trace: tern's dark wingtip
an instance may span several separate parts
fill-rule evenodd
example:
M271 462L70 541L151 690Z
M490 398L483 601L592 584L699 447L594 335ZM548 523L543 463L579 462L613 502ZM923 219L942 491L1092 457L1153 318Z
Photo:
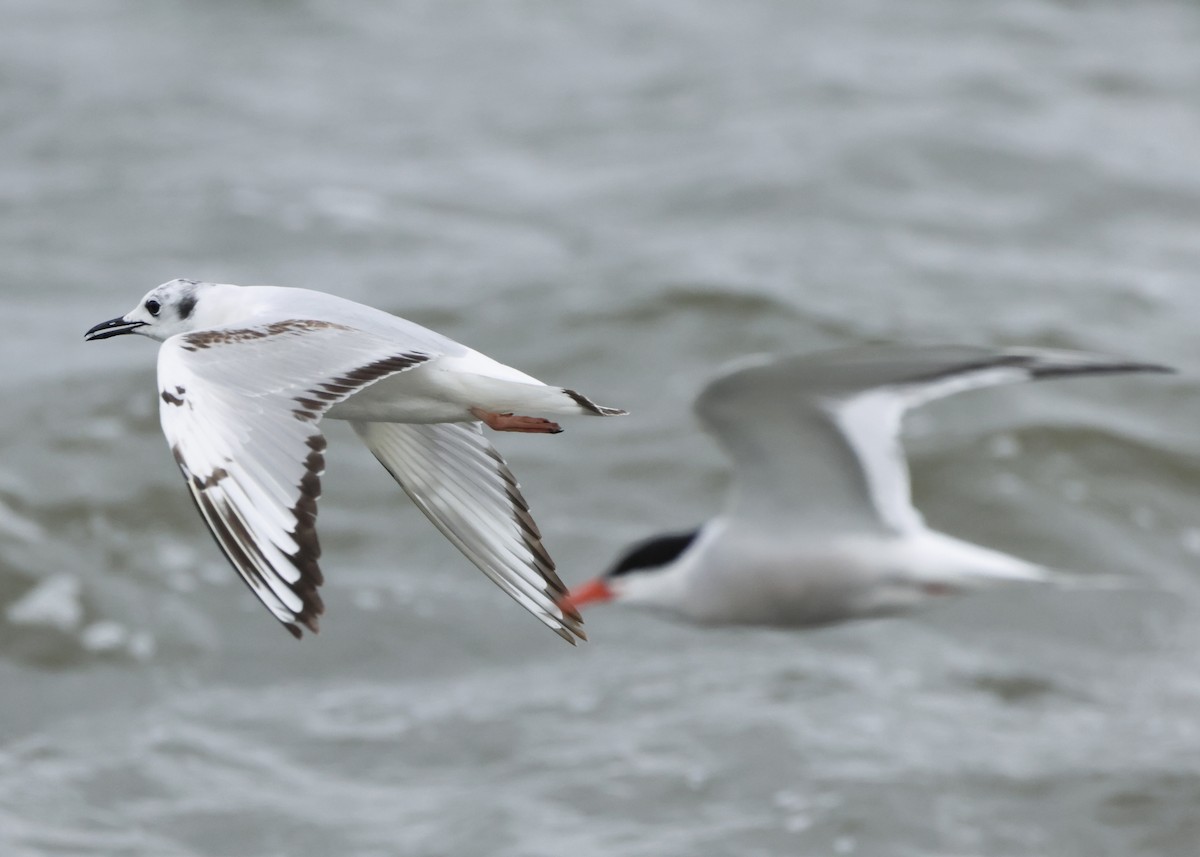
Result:
M1139 371L1162 374L1179 374L1180 370L1174 367L1161 364L1141 364Z
M1174 367L1162 364L1148 363L1133 362L1111 366L1109 371L1116 373L1161 374L1167 374L1171 375L1178 374L1180 370Z
M1084 364L1057 364L1034 367L1029 370L1030 376L1038 380L1087 376L1104 376L1122 374L1177 374L1179 370L1162 364L1131 362L1096 362Z

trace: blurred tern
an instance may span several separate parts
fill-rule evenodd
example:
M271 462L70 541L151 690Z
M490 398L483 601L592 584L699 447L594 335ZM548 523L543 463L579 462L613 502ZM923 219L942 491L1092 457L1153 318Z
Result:
M626 412L604 407L569 389L553 387L412 322L342 298L310 290L262 286L244 287L176 279L154 288L128 314L94 326L84 337L90 341L134 332L162 342L157 368L162 428L199 511L226 557L257 597L296 638L302 626L316 633L323 604L316 588L323 582L315 524L326 441L317 424L324 417L346 420L426 516L473 563L510 596L570 643L584 637L578 612L555 603L565 591L511 471L482 433L481 422L498 431L557 433L559 425L525 412L611 416Z
M1164 367L1069 351L899 346L849 349L811 355L755 359L711 381L694 405L700 420L733 461L733 479L723 513L694 531L656 536L630 548L605 575L573 589L561 603L566 610L609 599L655 608L696 623L804 627L901 612L936 598L1003 581L1045 581L1053 576L1046 568L929 529L912 504L908 470L899 439L902 417L908 409L963 391L1018 381L1121 373L1174 371Z

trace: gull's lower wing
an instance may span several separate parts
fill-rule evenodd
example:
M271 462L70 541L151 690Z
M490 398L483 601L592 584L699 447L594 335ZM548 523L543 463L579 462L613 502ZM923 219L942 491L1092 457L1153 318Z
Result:
M376 381L425 362L435 355L415 350L406 351L387 341L342 325L297 319L238 329L216 329L168 338L159 351L160 417L163 431L201 514L226 557L253 592L295 637L301 636L301 625L315 632L323 607L317 588L322 582L315 525L326 442L317 423L330 407Z
M478 423L407 424L354 421L352 425L364 442L420 509L455 546L506 593L570 643L584 637L580 615L555 603L566 591L546 550L513 474L482 433Z
M994 349L959 346L879 346L748 361L711 382L696 400L697 415L730 455L735 470L731 512L745 522L761 521L766 526L818 531L831 529L871 532L910 532L924 523L912 505L908 470L899 438L902 419L908 409L958 392L1024 380L1138 372L1169 372L1166 367L1077 352L1024 348Z

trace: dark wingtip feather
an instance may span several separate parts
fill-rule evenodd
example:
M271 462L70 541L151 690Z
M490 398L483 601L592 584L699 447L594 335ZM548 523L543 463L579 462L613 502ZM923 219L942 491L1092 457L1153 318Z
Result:
M577 632L573 634L572 631L565 628L555 628L554 631L560 637L573 646L577 645L576 635L581 639L587 640L585 636Z
M585 413L600 416L612 416L627 415L627 411L620 409L601 406L596 404L586 397L574 390L567 388L561 388L562 392L576 402Z
M1164 374L1178 374L1178 369L1160 364L1129 362L1114 362L1086 365L1057 365L1042 367L1029 367L1032 378L1039 379L1093 375L1130 374L1135 373Z

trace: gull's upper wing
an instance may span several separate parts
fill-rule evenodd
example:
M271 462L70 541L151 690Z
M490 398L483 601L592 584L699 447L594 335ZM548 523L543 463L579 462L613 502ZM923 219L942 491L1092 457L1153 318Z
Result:
M315 522L326 443L317 422L330 407L376 381L425 362L435 355L418 349L406 350L392 342L331 322L295 319L237 329L218 329L174 336L162 344L158 360L161 426L199 510L227 558L255 594L294 636L301 637L301 624L315 632L323 606L316 589L322 582Z
M884 346L841 350L811 355L756 359L713 380L696 401L696 413L733 459L735 474L729 511L744 523L759 522L777 529L784 518L791 529L909 532L924 525L912 504L908 470L899 439L902 418L907 409L962 391L1018 381L1079 375L1172 371L1164 367L1075 352L1037 349L992 349L957 346L914 347Z
M476 423L407 424L354 421L353 426L365 443L421 510L456 547L504 591L571 644L584 637L579 614L571 608L565 611L555 603L566 591L546 550L515 478Z

